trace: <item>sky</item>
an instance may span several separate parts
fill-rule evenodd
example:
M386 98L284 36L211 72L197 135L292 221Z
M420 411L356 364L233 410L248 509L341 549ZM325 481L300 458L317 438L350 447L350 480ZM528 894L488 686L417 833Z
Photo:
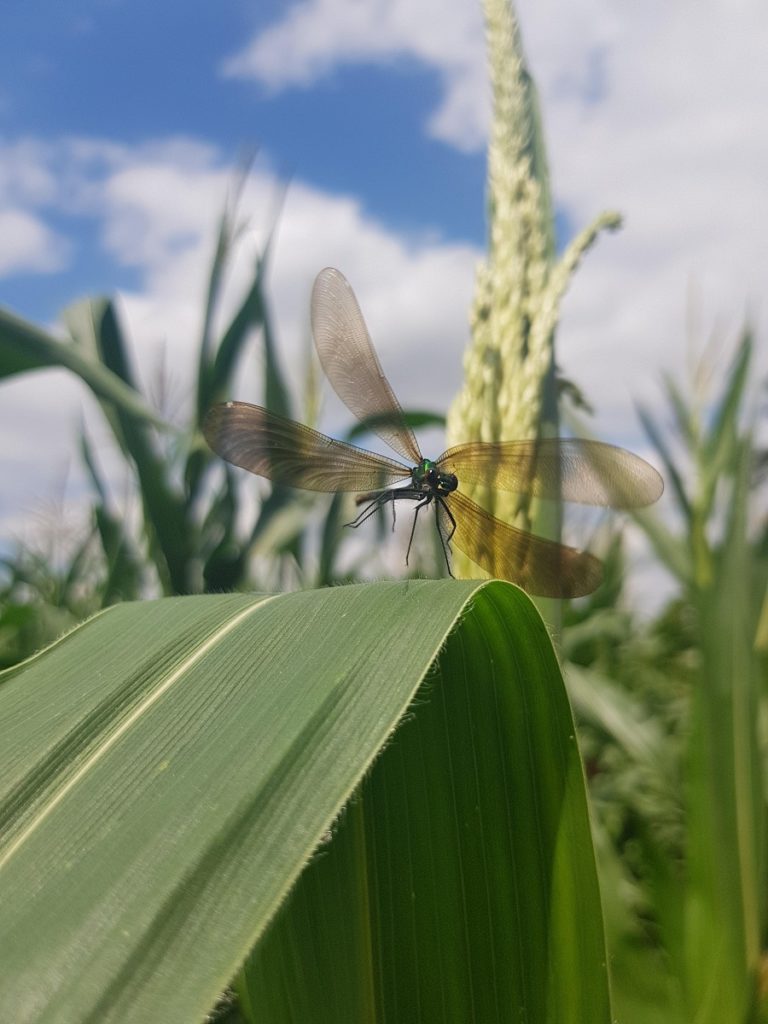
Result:
M89 294L116 295L140 376L150 388L164 360L179 404L188 399L215 226L243 154L257 153L240 208L246 228L228 289L230 309L248 276L253 256L277 223L268 290L285 367L296 372L307 340L309 296L314 275L325 265L337 266L351 281L392 385L404 404L445 410L460 384L474 274L485 245L485 148L491 107L479 0L326 0L161 4L141 0L73 0L65 5L9 0L0 41L0 304L53 330L63 307ZM521 0L517 5L528 62L539 87L561 246L603 209L618 209L626 220L621 233L603 236L581 266L564 301L557 343L558 362L595 405L594 433L648 454L634 411L638 400L659 408L661 372L682 374L713 336L721 341L721 364L747 315L756 326L762 371L766 369L764 320L768 278L768 8L762 0L620 3L612 0ZM38 510L55 493L77 510L88 496L76 452L76 433L84 415L110 467L106 436L82 388L59 371L0 384L0 547L34 531ZM350 423L327 390L322 426L331 432ZM251 373L236 398L258 401L261 386Z

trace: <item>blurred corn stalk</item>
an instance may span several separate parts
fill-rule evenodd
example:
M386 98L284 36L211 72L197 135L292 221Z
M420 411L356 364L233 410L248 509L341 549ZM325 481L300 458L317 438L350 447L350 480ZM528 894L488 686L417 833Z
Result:
M7 581L0 594L14 616L0 616L0 657L5 643L11 660L23 655L60 633L61 614L40 618L43 605L66 613L65 625L114 602L159 593L167 595L230 590L253 583L253 554L271 556L258 583L266 589L297 582L308 511L307 497L276 485L252 513L237 474L214 457L202 439L201 422L212 403L230 397L235 374L247 344L258 338L263 356L262 404L282 415L293 416L291 397L281 371L265 291L269 247L260 253L240 304L217 337L212 329L220 310L222 291L239 232L237 210L244 173L221 215L204 298L201 336L197 345L195 395L182 425L166 424L142 394L132 365L130 346L112 300L92 298L68 308L62 316L69 335L63 341L0 309L0 380L37 369L61 367L79 376L95 397L126 467L134 509L116 500L100 464L95 441L81 427L80 452L93 492L92 521L84 541L57 567L23 549L4 562ZM51 620L52 628L19 647L17 621L28 601L36 605L38 622Z
M714 404L701 395L690 403L670 378L665 384L678 438L687 456L687 465L678 458L661 427L647 410L640 410L644 426L664 465L685 530L676 540L655 515L639 517L663 562L679 579L695 615L699 673L692 694L686 797L687 828L685 884L673 899L669 888L660 913L667 921L677 919L671 934L682 937L682 946L669 950L679 966L689 1018L703 1022L765 1020L766 1000L762 946L768 921L765 902L766 838L766 785L759 723L768 665L760 640L760 616L768 582L768 521L755 515L759 506L753 417L746 408L752 356L752 337L745 331ZM717 376L709 367L708 380Z
M593 649L607 651L584 669L568 668L569 691L580 719L604 737L590 770L600 871L617 1017L628 1024L656 1021L745 1024L768 1019L765 943L768 921L765 880L768 863L765 758L765 686L768 675L768 649L763 632L768 581L768 519L749 390L753 342L746 330L725 373L709 361L699 364L688 392L669 376L665 378L666 417L642 407L641 421L663 467L675 516L642 510L631 514L653 545L658 561L677 582L677 597L647 632L630 620L622 634L620 621L603 619L601 646L594 641L602 627L595 617L583 625L591 628ZM612 644L605 625L619 631L619 642ZM578 637L566 632L566 655Z
M517 20L509 0L484 0L494 105L488 161L489 249L487 261L479 267L471 319L471 342L464 358L464 387L453 403L447 419L448 445L474 440L487 442L553 436L559 432L554 340L561 298L580 259L603 229L619 227L619 214L605 212L573 239L560 258L556 258L552 205L536 90L525 62ZM470 487L469 495L501 519L557 539L560 533L559 511L551 506L545 510L533 508L528 498ZM455 575L477 575L477 570L460 552L454 552Z

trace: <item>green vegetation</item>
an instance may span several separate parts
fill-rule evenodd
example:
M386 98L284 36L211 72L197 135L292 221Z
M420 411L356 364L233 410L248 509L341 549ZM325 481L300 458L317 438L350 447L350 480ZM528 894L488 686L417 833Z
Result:
M609 1020L603 930L581 768L567 696L545 627L525 594L505 583L422 580L327 588L280 595L212 595L120 604L94 618L32 660L0 677L0 802L4 821L0 860L0 999L20 1020L199 1020L260 937L236 983L246 1020L407 1020L414 1005L450 1020L505 1020L512 1005L541 1020L548 1006L560 1021ZM275 919L276 910L321 839L319 849Z
M90 530L67 567L48 564L33 551L22 550L8 562L0 630L0 664L10 664L98 608L141 596L221 592L244 586L249 579L251 556L263 549L270 555L260 584L278 590L296 573L306 524L307 500L294 492L275 489L263 503L245 535L237 527L242 518L242 492L232 472L223 470L203 441L199 426L208 408L230 392L233 375L252 332L260 332L264 356L264 403L284 414L291 414L290 397L279 367L263 286L266 258L259 260L243 301L216 343L211 332L235 236L235 201L222 215L205 301L202 336L198 346L195 397L186 423L177 427L164 424L137 389L126 340L112 301L100 299L85 302L65 312L69 338L62 342L0 310L0 378L43 367L64 367L76 372L98 400L138 496L140 529L132 529L125 509L119 508L110 494L85 431L80 436L80 452L93 486L94 512ZM323 555L323 582L333 582L334 546L330 539ZM43 618L34 629L26 619L30 598L39 601ZM35 338L34 358L23 359L30 336ZM218 483L210 479L213 462Z
M597 839L608 940L613 962L614 1006L623 1021L747 1021L764 1019L765 868L765 758L762 726L768 658L758 627L768 599L768 523L759 520L760 477L746 400L752 340L743 337L720 392L704 404L689 400L671 379L666 381L667 404L676 427L667 431L645 410L640 415L656 450L678 512L676 533L656 514L636 514L660 562L676 582L677 591L653 622L641 626L621 609L616 597L589 612L564 637L569 687L577 714L584 722L583 742L596 812Z
M765 687L768 679L768 523L765 516L765 453L758 448L750 378L753 341L746 331L714 392L665 379L665 416L639 410L674 510L636 513L633 518L674 591L649 622L632 610L623 590L631 570L620 531L605 548L606 582L588 601L541 605L546 622L558 625L559 668L545 626L529 599L507 583L414 579L441 571L439 552L422 552L407 581L359 584L361 565L342 571L344 499L319 500L283 488L265 492L250 518L239 478L206 450L199 428L209 406L227 397L244 347L256 339L263 355L263 406L311 425L314 370L309 366L306 409L297 409L281 370L264 286L265 252L240 306L218 340L211 331L236 233L234 202L223 214L205 300L193 406L184 425L166 425L138 390L113 304L98 299L68 311L66 342L0 311L0 378L47 366L66 367L92 388L134 484L138 517L114 501L85 431L79 449L93 487L92 522L64 559L21 548L0 567L0 1003L13 1021L198 1021L229 984L213 1015L219 1021L516 1021L738 1024L767 1020ZM486 0L497 106L491 166L489 262L480 275L466 385L448 417L454 441L491 440L512 431L475 369L491 354L511 382L538 397L528 433L556 432L559 410L553 346L559 298L579 257L614 215L602 215L555 264L548 187L535 97L508 4ZM536 506L505 513L557 537L561 514ZM414 427L435 421L434 413L409 412Z

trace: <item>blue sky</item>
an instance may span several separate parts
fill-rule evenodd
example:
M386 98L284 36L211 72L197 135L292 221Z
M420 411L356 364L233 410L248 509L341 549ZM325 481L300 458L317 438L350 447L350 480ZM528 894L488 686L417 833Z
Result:
M249 224L240 268L233 271L230 301L246 278L249 259L266 236L283 180L291 179L278 227L270 285L282 350L292 366L306 341L309 290L315 273L324 265L338 265L354 285L385 367L403 401L445 408L459 384L474 275L485 239L485 145L489 105L481 11L478 0L317 0L165 4L143 0L77 0L66 5L14 0L6 5L0 47L0 302L36 322L53 324L61 308L86 293L115 293L145 381L167 357L181 402L189 388L188 368L199 326L201 289L218 214L240 153L259 147L242 208ZM728 344L749 309L759 326L767 290L768 158L768 10L762 0L625 4L603 0L522 0L518 8L528 60L540 90L560 231L564 239L607 207L624 213L627 226L591 251L566 297L558 341L559 361L597 405L596 431L606 439L642 449L633 401L656 402L661 369L680 372L714 332ZM65 495L75 512L85 493L73 446L83 409L110 466L107 442L82 390L56 373L0 385L0 453L6 482L0 500L0 542L27 535L38 508L52 492ZM434 368L435 401L426 403L413 369ZM347 420L329 396L324 425L330 429ZM257 398L252 378L238 398Z
M227 75L223 68L248 37L257 38L278 21L288 4L272 3L170 4L79 1L64 8L37 3L12 5L0 46L3 80L0 89L0 124L5 140L24 138L59 140L66 138L117 140L125 146L141 147L149 141L185 137L216 147L219 161L233 164L244 151L260 151L279 176L301 180L325 192L356 195L372 217L405 234L438 231L443 237L483 245L485 156L479 147L465 153L425 133L424 124L439 101L440 85L436 71L406 54L380 63L340 63L306 87L279 89L261 81ZM75 249L42 290L38 273L24 273L24 266L0 280L3 300L25 315L49 320L78 289L100 290L135 284L104 262L99 247L99 225L49 209L45 222L75 242Z

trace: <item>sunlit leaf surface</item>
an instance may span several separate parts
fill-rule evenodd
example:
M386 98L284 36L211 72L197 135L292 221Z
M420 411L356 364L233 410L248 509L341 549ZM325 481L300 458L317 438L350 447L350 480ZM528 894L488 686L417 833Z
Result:
M546 629L525 595L503 583L420 581L346 587L271 597L248 595L174 599L119 606L98 616L37 657L0 677L0 1004L9 1021L20 1022L185 1022L201 1019L259 939L258 953L238 986L257 1020L506 1020L609 1021L602 932L581 772L569 709ZM285 898L324 835L325 839L292 898ZM337 817L364 777L362 793Z

